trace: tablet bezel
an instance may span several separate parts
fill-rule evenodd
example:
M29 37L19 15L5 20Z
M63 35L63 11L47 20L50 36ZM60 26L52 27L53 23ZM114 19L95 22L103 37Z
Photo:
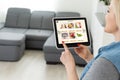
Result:
M87 20L85 17L54 17L53 20L53 26L55 37L56 43L56 47L59 48L63 48L63 45L61 44L59 44L58 37L57 29L56 20L84 20L85 22L86 31L87 37L88 42L79 42L71 43L67 43L65 44L69 47L78 47L78 44L82 44L88 46L90 45L90 41L88 29Z

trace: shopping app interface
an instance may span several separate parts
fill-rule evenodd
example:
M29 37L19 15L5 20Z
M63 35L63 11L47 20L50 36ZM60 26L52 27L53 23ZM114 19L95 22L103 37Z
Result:
M56 23L57 29L58 39L58 43L61 44L62 44L62 40L63 41L66 43L74 43L83 42L87 42L88 41L86 29L85 20L57 20Z

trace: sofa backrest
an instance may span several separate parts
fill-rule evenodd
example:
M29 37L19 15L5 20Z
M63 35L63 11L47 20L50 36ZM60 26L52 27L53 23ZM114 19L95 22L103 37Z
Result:
M7 12L6 20L5 25L5 27L14 28L23 28L38 29L53 30L52 18L55 17L80 17L80 14L76 12L56 12L56 13L52 11L32 11L31 13L30 9L24 8L9 8Z
M80 13L76 12L56 12L56 17L80 17Z
M31 15L30 24L30 28L35 29L40 29L53 30L53 26L52 28L53 25L52 23L52 19L55 15L55 12L49 11L33 11Z
M55 12L57 13L50 11L32 11L31 16L30 23L30 27L28 28L33 29L40 29L53 30L52 18L55 17L80 17L80 13L74 12Z
M5 25L5 27L16 28L28 28L29 20L30 20L30 16L31 14L30 9L24 8L9 8L7 12L6 20Z

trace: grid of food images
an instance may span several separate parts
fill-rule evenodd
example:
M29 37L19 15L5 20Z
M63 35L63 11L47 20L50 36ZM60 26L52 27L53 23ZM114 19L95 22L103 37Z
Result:
M56 23L57 27L58 39L58 43L61 44L62 44L62 40L63 41L66 43L74 43L83 42L87 42L88 41L87 36L85 22L84 20L58 20Z

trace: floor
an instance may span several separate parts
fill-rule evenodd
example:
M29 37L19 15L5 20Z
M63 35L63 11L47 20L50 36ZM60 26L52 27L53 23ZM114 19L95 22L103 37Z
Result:
M67 80L66 75L65 69L63 65L59 64L53 65L47 65L45 62L44 57L44 53L42 51L36 50L26 50L24 55L23 56L19 61L15 62L10 62L0 61L0 80ZM77 71L80 76L82 69L83 71L83 67L81 67L77 66Z

